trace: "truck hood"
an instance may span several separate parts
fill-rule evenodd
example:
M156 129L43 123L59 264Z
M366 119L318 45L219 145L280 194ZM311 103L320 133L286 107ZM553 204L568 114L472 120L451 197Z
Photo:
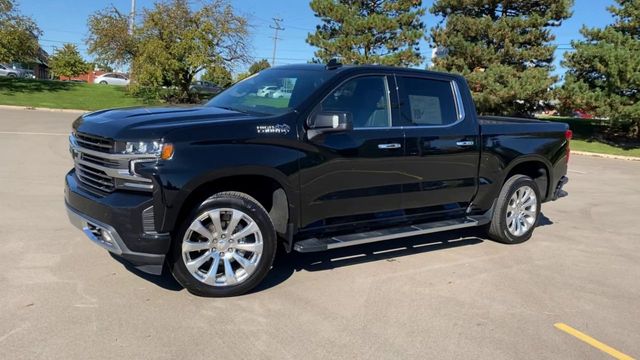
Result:
M160 139L168 132L175 129L190 126L198 126L213 123L246 120L254 117L247 114L214 107L199 106L195 107L137 107L103 110L84 114L73 122L73 130L80 132L118 140L131 140Z

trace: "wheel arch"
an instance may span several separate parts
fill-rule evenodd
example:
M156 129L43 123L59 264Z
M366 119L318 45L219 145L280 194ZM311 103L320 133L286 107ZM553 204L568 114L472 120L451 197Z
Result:
M518 174L530 176L535 181L539 188L540 192L545 200L550 196L550 192L554 189L550 185L553 178L552 171L553 167L547 159L538 155L526 155L515 159L505 168L504 175L501 183L501 187L511 176Z
M188 215L189 211L216 193L227 191L243 192L257 200L268 212L279 236L287 237L289 230L289 224L293 222L295 218L294 212L296 195L283 174L279 174L273 169L238 169L234 171L225 171L224 174L218 173L209 173L191 182L181 191L183 195L172 204L174 216L172 224L164 224L173 229Z

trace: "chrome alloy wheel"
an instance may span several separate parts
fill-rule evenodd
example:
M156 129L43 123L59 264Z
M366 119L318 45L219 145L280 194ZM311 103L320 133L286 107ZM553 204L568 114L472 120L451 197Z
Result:
M193 277L207 285L224 287L241 283L250 277L255 270L261 258L263 250L263 238L258 224L244 212L229 208L223 208L206 211L193 221L185 233L182 244L182 256L184 264Z
M515 191L511 197L507 206L506 217L506 223L510 233L515 236L521 236L534 226L537 216L537 199L535 191L530 186L522 186Z

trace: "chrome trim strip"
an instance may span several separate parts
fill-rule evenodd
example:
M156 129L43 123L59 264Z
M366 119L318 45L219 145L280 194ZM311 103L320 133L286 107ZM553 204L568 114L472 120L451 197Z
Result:
M75 162L85 166L103 171L106 175L114 178L118 178L128 180L151 183L152 182L150 179L137 176L130 174L129 169L121 169L105 167L94 163L89 162L79 159L75 159Z

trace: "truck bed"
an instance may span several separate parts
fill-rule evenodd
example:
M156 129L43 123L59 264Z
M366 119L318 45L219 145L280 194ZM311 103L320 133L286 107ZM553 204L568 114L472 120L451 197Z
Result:
M566 124L562 123L547 121L530 118L507 117L493 116L478 116L478 120L481 130L482 135L516 134L551 133L555 132L560 136L564 136L564 132L569 128Z

